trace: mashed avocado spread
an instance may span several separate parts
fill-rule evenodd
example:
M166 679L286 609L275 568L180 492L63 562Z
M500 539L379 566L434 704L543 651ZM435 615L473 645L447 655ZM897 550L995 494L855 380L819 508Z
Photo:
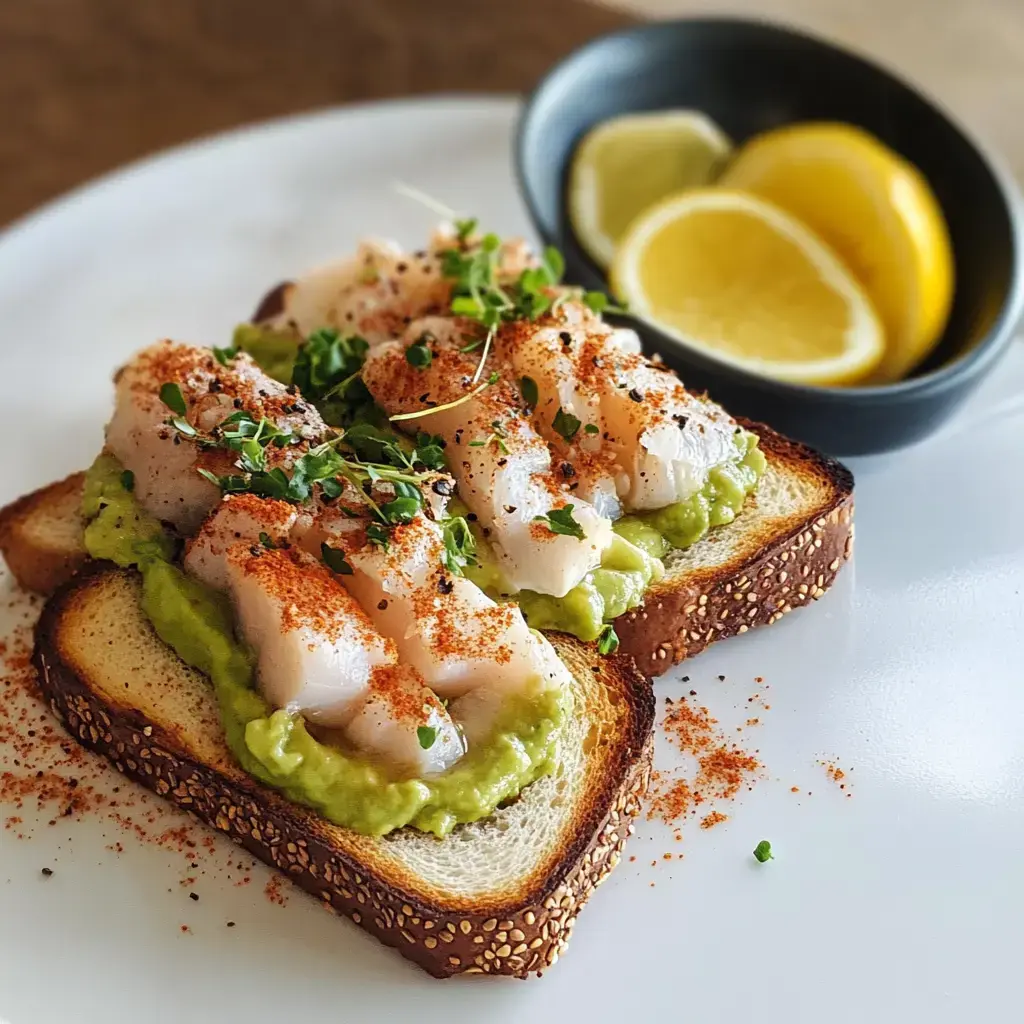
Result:
M711 469L703 487L688 499L651 512L635 513L624 516L613 525L617 533L655 558L662 558L672 549L684 549L704 538L712 527L730 524L742 508L747 497L754 491L766 467L765 456L758 447L759 439L756 434L740 430L735 437L739 451L736 459L727 461Z
M286 385L291 384L294 364L301 339L295 332L279 331L267 327L250 324L240 324L235 329L232 341L233 347L250 355L265 373Z
M159 522L140 508L131 491L132 479L112 456L100 455L87 474L82 510L88 521L84 539L90 555L140 570L143 581L142 607L160 637L188 664L211 678L229 748L247 772L298 802L312 807L333 822L365 834L381 835L408 824L443 837L459 823L481 819L518 794L526 785L552 770L558 735L571 707L571 693L541 689L507 702L488 741L472 748L448 771L439 777L394 779L379 767L314 738L301 715L271 708L254 687L253 657L235 635L232 611L222 595L186 575L172 560L176 545Z

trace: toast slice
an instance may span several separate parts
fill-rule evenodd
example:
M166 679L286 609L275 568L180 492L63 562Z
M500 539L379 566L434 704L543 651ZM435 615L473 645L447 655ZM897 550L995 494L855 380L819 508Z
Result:
M18 583L26 589L49 594L81 567L88 558L83 539L83 523L80 511L85 473L79 472L21 498L0 511L0 550Z
M97 562L65 583L47 602L37 627L35 659L43 692L72 735L113 762L115 768L235 839L255 856L283 872L335 912L345 916L437 977L471 973L524 977L552 965L566 946L580 908L617 862L650 777L655 697L628 657L597 658L592 647L559 635L552 642L573 676L576 711L560 743L557 772L528 786L517 800L481 822L461 826L444 841L408 828L382 838L366 837L336 826L257 782L238 767L225 744L211 687L203 676L186 666L157 636L140 607L140 576Z
M665 576L647 591L642 605L618 618L614 625L624 651L632 655L643 672L651 678L703 650L711 643L778 620L785 614L822 596L853 551L853 474L840 463L783 436L763 424L739 421L745 428L757 432L768 466L757 488L733 523L713 529L702 541L667 556Z
M768 466L756 492L732 525L715 528L703 541L668 557L665 577L648 591L643 604L614 622L623 652L632 655L645 675L655 676L716 641L777 620L784 614L823 595L853 549L853 475L842 465L757 423L743 423L758 434ZM0 549L20 585L48 594L85 562L79 506L81 473L29 495L0 511Z

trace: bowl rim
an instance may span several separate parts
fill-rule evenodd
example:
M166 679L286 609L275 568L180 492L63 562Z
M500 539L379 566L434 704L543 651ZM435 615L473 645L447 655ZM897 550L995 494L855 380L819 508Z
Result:
M748 386L780 392L791 397L841 402L851 399L921 398L943 391L959 379L973 379L991 366L1011 343L1024 318L1024 199L1004 159L975 136L946 106L912 81L858 49L781 20L725 15L685 17L648 22L595 36L566 55L547 71L522 100L513 138L513 161L517 186L534 228L543 237L542 220L524 165L525 138L541 95L591 52L616 43L620 39L643 38L660 32L676 31L697 25L709 27L754 27L775 35L798 39L851 59L915 96L947 122L973 150L990 173L1006 210L1011 242L1011 267L1006 296L993 324L972 349L922 375L880 385L832 387L794 383L771 378L719 360L687 345L651 322L626 314L621 317L658 334L665 346L703 366L709 372L718 372Z

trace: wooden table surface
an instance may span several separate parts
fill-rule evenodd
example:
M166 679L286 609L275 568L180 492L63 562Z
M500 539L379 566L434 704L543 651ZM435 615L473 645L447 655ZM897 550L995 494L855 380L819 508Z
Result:
M195 137L249 122L338 103L435 91L521 91L538 79L552 62L591 36L628 24L632 16L571 0L259 0L0 0L0 225L58 193L133 158Z
M793 20L870 51L912 75L1003 149L1017 172L1024 172L1024 0L619 0L622 11L573 0L0 0L0 225L76 184L136 157L202 135L248 122L338 103L435 91L522 91L536 81L553 61L591 36L629 24L638 16L733 11Z

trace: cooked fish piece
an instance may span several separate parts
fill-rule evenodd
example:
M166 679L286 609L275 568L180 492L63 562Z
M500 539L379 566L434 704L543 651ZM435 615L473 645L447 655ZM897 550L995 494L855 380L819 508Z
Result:
M280 448L271 445L266 449L268 466L289 466L310 443L323 437L326 427L318 413L300 397L263 373L247 355L238 355L225 367L207 349L164 341L140 352L116 374L115 410L106 429L106 447L134 476L136 497L146 510L189 536L220 500L220 490L196 471L202 468L219 475L233 472L237 454L223 449L201 447L194 439L168 423L176 414L160 399L162 385L176 384L185 402L185 427L201 432L211 431L232 414L244 410L257 420L265 417L282 430L291 431L301 444Z
M239 543L229 548L225 559L228 590L237 613L240 630L257 655L257 677L262 693L276 707L300 712L312 721L325 726L344 726L369 697L374 669L395 664L397 655L394 645L379 634L352 598L325 567L302 551L262 549L258 543Z
M273 549L242 543L229 547L226 557L227 583L242 633L257 655L257 681L266 699L276 707L298 712L317 725L339 729L358 749L403 771L434 772L448 768L463 752L461 737L443 706L411 666L399 666L396 645L379 633L357 603L328 568L302 550ZM427 747L417 733L420 728L433 729L437 739Z
M690 394L669 370L634 354L620 353L609 358L611 378L602 385L601 405L605 442L628 478L628 488L619 491L627 510L653 510L691 497L705 482L710 469L741 454L736 442L738 427L734 419L709 400Z
M429 311L441 311L448 299L451 285L442 278L439 258L433 253L406 254L393 242L374 240L362 243L353 257L315 269L285 286L282 296L282 309L270 322L272 326L293 326L304 336L324 326L364 337L371 345L398 336L404 328L403 317L418 317Z
M492 733L497 719L505 708L509 693L500 686L484 684L478 687L449 704L449 712L459 724L466 741L470 746L489 737ZM533 674L520 682L519 694L528 698L550 689L566 689L571 683L571 676L546 637L539 633L531 631L535 644L532 654Z
M535 380L539 397L533 419L555 445L566 442L551 425L559 408L580 420L582 426L571 442L589 457L580 461L587 481L580 491L590 495L596 487L606 492L611 481L627 510L656 509L687 498L702 486L711 468L739 454L735 441L736 422L711 401L690 394L666 367L643 358L634 332L611 328L578 302L570 301L560 306L557 316L537 323L522 321L504 327L497 336L497 353L520 374Z
M481 389L473 380L479 356L459 351L467 325L448 318L426 318L410 325L403 342L385 342L369 353L362 377L377 402L391 415L424 411L428 414L401 421L402 428L427 430L441 435L447 442L446 456L460 496L476 516L492 544L505 576L515 588L563 596L597 565L613 536L609 519L573 493L573 482L552 460L548 445L522 413L523 402L516 384L505 378ZM405 345L429 335L433 356L429 366L421 369L411 365L405 357ZM551 530L550 512L571 516L583 537Z
M403 251L394 241L372 240L362 243L353 257L315 269L281 288L279 302L281 308L265 321L269 326L295 328L304 336L325 325L364 338L371 346L399 337L411 319L447 312L453 283L442 275L443 252L461 245L452 226L441 225L427 249L414 252ZM533 261L528 249L520 239L503 243L498 254L499 278L516 276Z
M345 728L345 735L357 748L402 770L423 778L442 773L458 761L466 749L463 737L450 715L436 695L427 687L415 669L408 665L396 664L375 669L369 697Z
M223 590L228 586L228 552L240 543L249 546L264 544L279 547L286 546L298 515L297 507L286 502L263 498L247 493L226 495L203 523L198 532L187 544L184 562L186 570L214 589Z
M504 695L542 677L552 685L568 683L567 672L556 657L554 667L543 656L544 640L528 627L517 604L496 604L473 582L450 571L443 563L445 545L442 527L423 516L391 530L387 550L366 541L365 524L328 509L302 531L303 546L320 554L322 543L343 551L352 573L339 577L380 631L395 642L402 661L415 667L432 690L442 698L455 698L482 686Z

